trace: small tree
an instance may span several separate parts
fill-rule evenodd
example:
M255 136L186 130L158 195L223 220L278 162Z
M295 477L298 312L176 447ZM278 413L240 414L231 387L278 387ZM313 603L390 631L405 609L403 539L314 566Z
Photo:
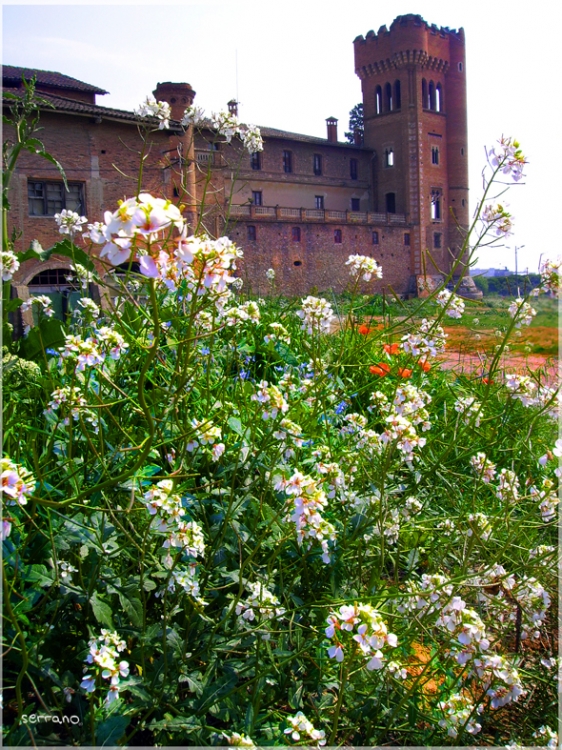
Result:
M347 142L352 143L355 141L355 131L359 131L361 136L361 141L363 140L364 130L364 123L363 104L359 103L353 107L349 114L350 115L349 124L350 131L344 133Z

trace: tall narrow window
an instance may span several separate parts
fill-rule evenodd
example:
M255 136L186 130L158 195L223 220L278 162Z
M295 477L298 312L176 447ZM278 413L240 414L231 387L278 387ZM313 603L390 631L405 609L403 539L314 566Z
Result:
M378 116L383 112L382 98L382 90L380 85L375 88L375 112Z
M437 190L433 190L431 196L431 206L430 213L432 221L437 221L441 220L441 191Z
M435 249L440 249L442 246L442 237L441 233L434 233L433 238L433 245Z
M411 241L410 233L405 233L404 236L404 246L410 246L411 242L410 239Z
M427 81L424 79L422 79L422 106L424 109L428 108L428 96Z
M340 229L335 229L334 232L334 243L339 244L343 243L342 242L342 230Z
M443 112L443 96L442 87L440 83L436 85L435 96L435 108L437 112Z
M358 163L357 159L350 159L350 177L353 181L358 179Z
M313 167L314 175L318 176L323 174L322 173L322 156L319 154L314 154L313 161Z
M396 80L394 84L394 109L401 109L401 87L400 80Z
M247 228L247 239L250 241L255 241L257 236L256 230L256 226L249 225Z
M292 233L291 231L292 237L292 241L295 242L300 242L301 240L301 231L300 227L292 227Z
M321 210L325 209L324 208L324 198L325 197L316 195L315 198L315 208Z
M283 169L285 173L292 173L292 152L284 149L283 154Z
M396 194L393 192L385 194L386 212L392 214L396 213Z
M360 211L360 199L358 198L351 198L351 211L356 212Z
M385 150L385 167L393 167L394 165L394 153L392 148L388 148L386 149Z
M435 86L433 81L430 81L428 89L428 109L432 110L436 110L435 99Z
M256 206L262 206L263 204L263 200L262 191L252 191L252 203Z
M439 148L437 147L432 147L431 152L431 160L432 164L437 165L439 164Z
M393 102L392 87L390 83L385 84L385 95L384 97L385 111L393 111Z
M378 231L374 230L372 232L372 244L374 245L378 245L379 243L379 235Z
M252 170L261 170L261 156L260 152L256 152L252 154L251 153L250 160Z

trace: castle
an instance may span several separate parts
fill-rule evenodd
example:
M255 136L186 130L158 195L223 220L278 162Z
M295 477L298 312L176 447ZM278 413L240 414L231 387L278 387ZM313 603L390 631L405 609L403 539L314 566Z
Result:
M468 165L465 45L464 32L427 24L419 15L403 15L391 24L354 39L355 70L362 84L364 132L356 131L353 144L338 140L337 119L328 117L326 139L262 127L264 152L245 154L239 141L221 142L210 127L194 134L179 126L183 111L194 102L195 92L188 83L158 83L153 96L170 104L173 117L169 130L153 130L143 175L143 190L184 203L192 224L229 236L245 251L240 273L254 293L267 293L266 270L274 268L279 289L288 295L346 289L349 278L345 262L350 254L372 255L382 266L384 276L374 291L390 287L399 295L414 295L448 273L459 254L468 222ZM140 145L136 114L100 106L95 98L108 92L61 74L3 66L4 90L18 91L22 76L37 75L37 93L50 104L41 109L42 142L64 167L70 188L67 193L54 166L26 152L20 159L11 190L11 222L21 232L15 248L24 251L35 238L46 248L61 239L52 217L63 208L72 209L96 222L121 199L135 194ZM15 292L23 299L38 293L61 297L57 303L63 313L73 290L67 259L52 257L46 264L25 261L14 278ZM475 293L468 274L462 281L461 294ZM199 207L204 191L206 199L203 213ZM229 102L230 111L236 113L236 102Z

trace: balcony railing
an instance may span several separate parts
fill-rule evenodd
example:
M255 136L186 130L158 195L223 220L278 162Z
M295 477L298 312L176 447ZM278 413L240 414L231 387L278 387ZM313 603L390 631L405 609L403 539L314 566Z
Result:
M230 217L257 220L266 220L296 222L308 222L313 221L324 222L377 225L390 224L405 225L407 221L405 214L373 212L343 211L332 210L261 206L246 204L242 205L231 205L230 210Z

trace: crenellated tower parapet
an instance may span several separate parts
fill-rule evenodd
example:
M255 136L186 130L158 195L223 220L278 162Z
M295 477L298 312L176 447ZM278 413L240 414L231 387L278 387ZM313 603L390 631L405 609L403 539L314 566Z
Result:
M465 39L463 28L456 30L429 24L420 15L409 14L397 17L389 27L382 26L377 33L371 31L354 39L355 69L362 86L364 114L364 144L375 151L373 163L373 210L406 214L413 228L408 263L416 275L449 272L453 258L458 256L468 221L468 170Z

